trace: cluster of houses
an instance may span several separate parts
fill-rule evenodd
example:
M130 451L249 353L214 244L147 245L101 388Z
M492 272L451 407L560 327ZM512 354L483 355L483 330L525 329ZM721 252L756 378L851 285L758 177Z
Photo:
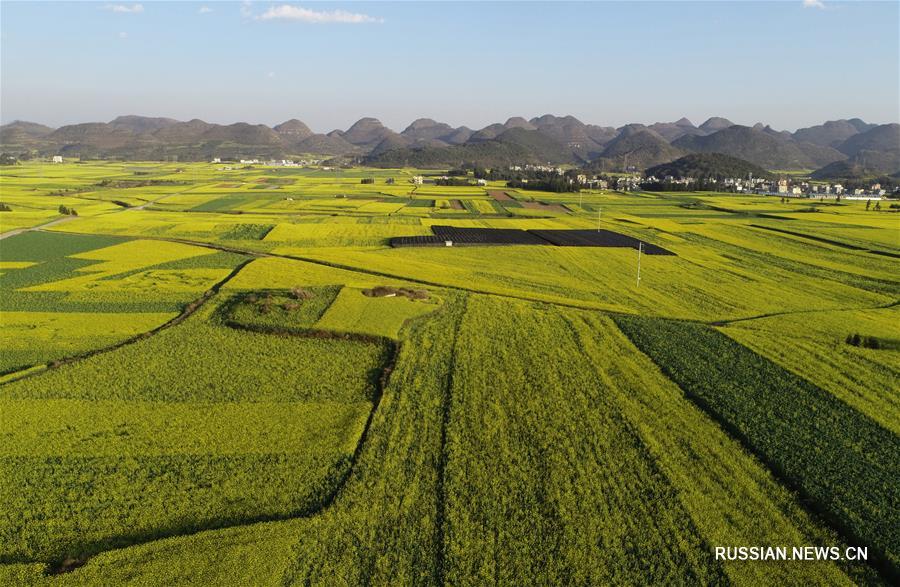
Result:
M580 174L576 176L575 181L581 186L588 189L609 189L609 181L598 177L591 177L585 174ZM624 177L619 179L625 179Z
M565 170L557 166L527 164L523 166L515 165L508 168L511 171L529 171L552 172L562 175Z
M838 196L850 199L879 199L885 196L886 190L878 183L874 183L867 188L856 188L849 190L839 183L816 183L805 181L794 182L784 178L774 180L751 177L747 178L703 179L704 183L721 184L725 191L753 194L770 195L775 195L787 197L821 197ZM650 183L663 182L679 185L690 186L698 181L694 178L675 178L671 176L660 178L649 176L643 180Z
M849 190L839 183L814 183L806 181L794 182L784 178L773 180L755 177L746 178L703 179L703 184L721 184L723 191L752 194L775 195L786 197L841 197L849 199L880 199L886 195L886 190L877 182L866 188L856 188ZM616 177L604 177L580 174L569 178L569 183L575 183L586 189L613 189L623 191L640 190L643 183L666 183L688 187L698 182L696 178L677 178L670 176L660 178L654 176L642 177L636 174ZM320 165L322 161L318 159L280 160L241 159L239 163L243 165L259 164L274 167L304 167ZM559 166L526 164L508 166L509 171L532 171L549 172L563 175L567 172ZM409 180L413 185L434 184L439 180L450 180L449 176L435 178L416 175ZM473 185L486 186L488 181L482 179L476 179ZM54 163L62 163L62 158L58 156L52 158ZM213 158L212 163L222 163L221 158Z
M751 176L747 178L703 179L704 184L721 184L723 191L752 194L773 195L788 197L842 197L848 199L880 199L886 195L886 191L880 183L874 183L866 188L846 189L841 183L816 183L805 181L796 182L783 178L775 180ZM696 178L676 178L672 176L660 177L651 176L641 177L636 174L612 178L579 174L569 181L588 189L614 189L622 191L640 190L642 183L668 183L687 187L697 182ZM564 174L565 170L558 167L537 165L509 166L510 171L535 170Z
M415 185L431 184L435 184L439 180L450 180L451 178L445 175L440 177L431 178L427 178L420 175L411 177L409 181ZM484 179L476 179L473 185L482 186L486 186L488 182Z
M273 159L269 160L249 159L240 159L238 163L245 165L253 165L258 164L273 167L305 167L319 165L322 160L318 159L309 159L289 160L285 159L277 160ZM216 157L211 160L211 163L216 164L222 163L222 159L220 157Z

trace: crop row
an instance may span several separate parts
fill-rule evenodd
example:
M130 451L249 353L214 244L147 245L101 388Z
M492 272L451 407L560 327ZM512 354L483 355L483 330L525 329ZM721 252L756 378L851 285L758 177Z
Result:
M616 406L601 379L579 347L564 316L554 310L540 311L528 304L503 302L492 298L472 298L459 334L467 344L459 345L453 378L451 411L447 433L446 530L444 543L448 584L671 584L688 577L702 585L723 582L723 569L711 556L698 530L672 488Z
M358 437L367 409L358 410L357 426L342 429L316 405L312 405L305 419L310 432L317 432L298 447L270 446L261 454L226 455L207 453L180 455L93 456L11 457L0 459L0 499L5 506L0 519L0 550L5 561L35 561L58 562L136 543L199 530L269 519L277 519L316 510L321 502L346 475L351 452L343 449L351 436ZM209 420L202 432L215 431L216 421ZM155 422L164 431L165 419Z
M834 396L755 353L719 332L705 325L621 315L615 321L641 350L647 354L697 403L771 467L773 471L810 500L813 506L850 539L871 547L888 573L897 573L900 566L900 502L900 438Z
M0 372L8 372L80 354L94 349L106 347L153 329L175 317L175 313L155 313L47 312L13 312L4 310L0 338Z
M62 579L63 584L173 583L216 584L394 584L398 585L683 583L724 584L837 584L877 582L864 568L851 576L832 562L776 563L713 562L710 544L840 544L833 535L820 528L758 462L691 403L622 334L608 318L592 313L474 295L465 298L448 292L441 307L426 319L411 321L400 346L399 357L354 466L334 503L318 514L292 520L213 531L104 553ZM219 443L261 436L270 422L253 420L242 435L239 422L203 432ZM171 433L158 443L165 453L188 451L202 439L190 432L183 443L176 440L190 425L190 418L174 418ZM0 569L0 577L24 576L40 571L25 565ZM80 412L80 418L68 423L60 413L50 431L70 424L80 431L90 418ZM271 420L273 435L293 434L287 420ZM101 416L96 430L115 430L116 418ZM115 444L85 433L84 441L113 450Z
M413 322L400 348L398 358L357 463L338 499L322 515L298 522L294 530L293 561L280 579L283 584L402 585L439 585L443 570L440 560L442 537L442 437L446 397L463 308L462 300L452 294L439 311L425 319Z

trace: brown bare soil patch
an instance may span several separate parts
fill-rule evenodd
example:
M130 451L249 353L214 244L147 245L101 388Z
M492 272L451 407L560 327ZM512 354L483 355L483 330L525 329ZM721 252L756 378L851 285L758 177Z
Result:
M515 201L515 199L511 197L508 193L504 191L494 190L490 190L488 193L493 199L501 202L506 201Z
M569 210L562 205L556 204L548 204L541 202L521 202L522 206L525 208L565 214L569 213Z

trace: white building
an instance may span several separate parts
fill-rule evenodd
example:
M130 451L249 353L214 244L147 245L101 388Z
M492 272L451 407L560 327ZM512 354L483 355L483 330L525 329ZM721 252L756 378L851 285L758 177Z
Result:
M56 164L60 164L64 162L62 156L57 155L52 157L52 163Z

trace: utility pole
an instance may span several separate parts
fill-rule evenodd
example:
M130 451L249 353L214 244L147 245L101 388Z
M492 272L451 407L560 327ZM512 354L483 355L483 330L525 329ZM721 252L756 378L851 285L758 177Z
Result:
M641 278L640 274L641 268L641 256L643 248L643 243L639 242L638 254L637 269L637 287L639 287Z

